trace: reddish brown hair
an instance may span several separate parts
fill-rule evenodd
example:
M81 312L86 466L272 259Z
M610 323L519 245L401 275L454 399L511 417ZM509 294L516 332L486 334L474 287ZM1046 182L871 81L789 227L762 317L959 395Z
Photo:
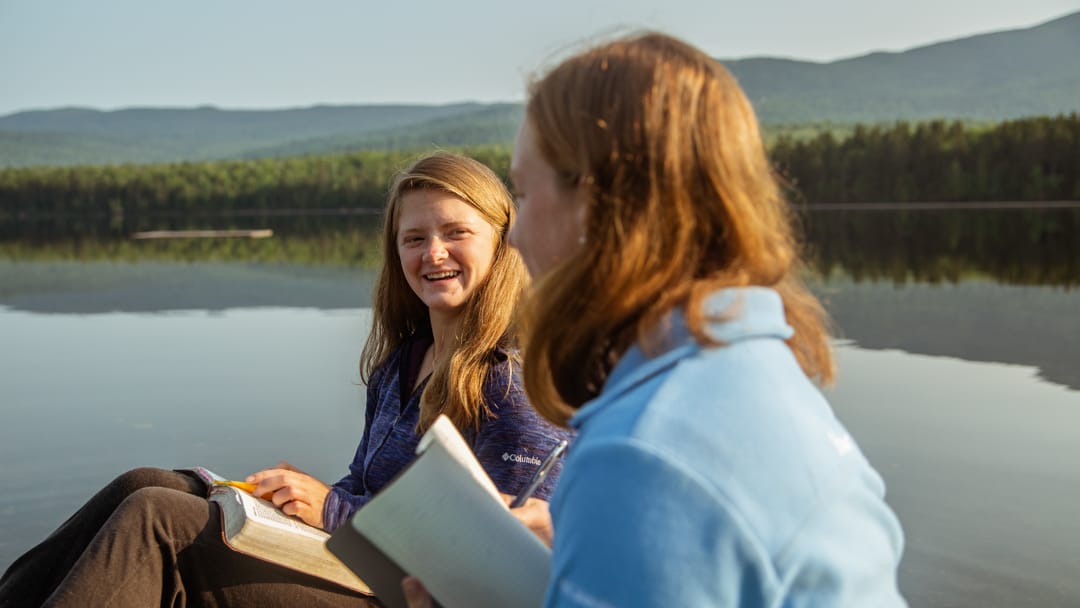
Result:
M702 303L707 294L721 287L758 285L775 288L783 298L787 320L796 331L788 343L807 375L829 382L834 371L823 309L799 278L800 263L792 226L792 214L765 153L755 115L740 87L720 64L692 46L663 34L647 33L609 42L568 58L532 85L525 115L543 156L555 169L567 188L586 189L585 244L537 282L524 314L524 380L533 405L549 419L563 424L576 408L597 394L614 362L635 342L645 343L659 321L676 307L684 308L691 332L700 343L710 343Z
M482 388L488 371L496 363L493 352L498 346L508 349L515 341L512 321L518 304L528 286L528 275L518 254L505 240L515 214L512 198L503 183L486 165L465 156L438 151L420 159L398 174L390 188L383 234L384 261L373 295L373 325L361 356L361 377L366 384L375 369L384 363L393 350L416 333L431 331L428 309L408 284L402 270L397 241L401 200L406 193L426 189L446 192L473 206L492 227L497 241L491 268L465 304L447 356L440 358L422 396L419 431L426 429L440 413L445 414L461 429L476 428L487 409Z

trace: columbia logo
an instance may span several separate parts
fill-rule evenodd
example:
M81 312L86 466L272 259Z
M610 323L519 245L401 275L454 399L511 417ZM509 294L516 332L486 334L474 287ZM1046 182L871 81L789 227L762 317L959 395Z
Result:
M828 437L837 453L842 456L850 452L854 449L854 443L851 437L847 433L839 434L835 434L831 432L828 432Z
M539 466L542 462L539 458L531 456L525 456L517 454L504 453L502 456L503 461L512 461L516 463L525 463Z

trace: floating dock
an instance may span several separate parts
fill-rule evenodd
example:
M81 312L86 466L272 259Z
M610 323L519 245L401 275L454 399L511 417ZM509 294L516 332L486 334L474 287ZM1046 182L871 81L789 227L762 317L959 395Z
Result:
M258 229L254 230L181 230L173 231L167 230L136 232L131 235L131 239L178 239L201 238L244 238L259 239L272 237L274 232L270 229Z

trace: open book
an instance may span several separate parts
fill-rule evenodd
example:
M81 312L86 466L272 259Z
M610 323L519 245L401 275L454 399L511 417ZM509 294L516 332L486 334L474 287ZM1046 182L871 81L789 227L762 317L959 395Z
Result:
M550 573L550 550L523 524L512 515L495 486L449 419L441 415L417 444L417 458L331 535L327 548L369 583L382 604L388 608L407 606L399 583L406 574L418 577L432 595L444 608L527 606L541 605Z
M188 470L196 474L211 488L208 499L220 505L223 540L233 550L332 582L365 594L372 594L371 588L325 548L329 534L284 513L272 503L235 487L214 485L214 481L225 481L222 477L204 468L196 467Z

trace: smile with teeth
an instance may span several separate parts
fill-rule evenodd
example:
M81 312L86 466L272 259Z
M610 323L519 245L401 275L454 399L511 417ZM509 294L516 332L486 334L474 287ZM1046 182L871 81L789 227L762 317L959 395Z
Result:
M428 280L440 280L444 279L453 278L459 275L461 271L452 270L440 272L435 273L425 274L424 278Z

